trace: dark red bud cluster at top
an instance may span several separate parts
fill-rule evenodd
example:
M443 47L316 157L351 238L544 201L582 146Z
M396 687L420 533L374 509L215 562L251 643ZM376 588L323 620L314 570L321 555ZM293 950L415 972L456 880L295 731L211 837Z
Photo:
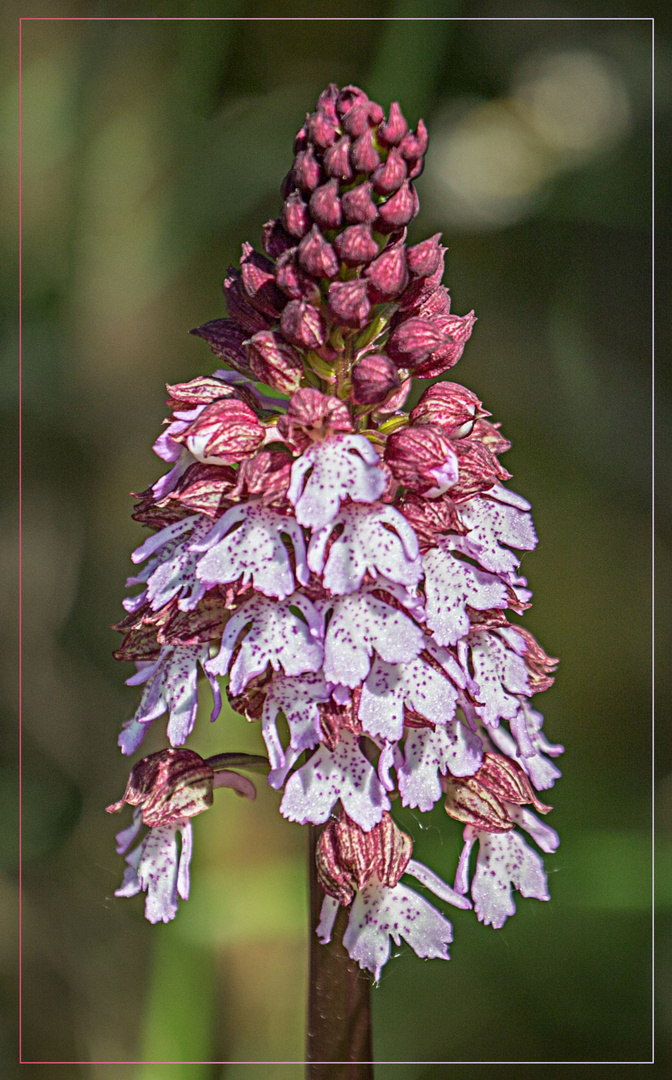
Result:
M411 131L396 102L387 113L358 87L330 85L319 97L314 113L308 114L295 139L293 164L282 185L283 206L278 217L264 225L261 254L244 243L239 269L231 267L223 286L230 318L213 320L191 332L205 338L215 354L236 370L289 395L301 386L315 385L315 360L334 366L344 349L338 330L360 331L380 321L376 340L350 350L347 389L351 401L365 409L377 408L410 375L429 378L448 370L459 358L474 323L474 315L451 316L448 293L440 284L445 262L439 233L409 248L405 231L420 209L414 181L422 172L428 139L423 120ZM371 387L363 387L370 374Z

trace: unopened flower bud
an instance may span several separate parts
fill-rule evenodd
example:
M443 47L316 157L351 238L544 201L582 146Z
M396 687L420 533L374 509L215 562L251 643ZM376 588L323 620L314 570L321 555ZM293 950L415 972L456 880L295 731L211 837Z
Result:
M407 166L400 153L397 149L393 148L389 153L386 161L375 169L371 178L375 192L382 195L389 195L399 189L407 176Z
M251 300L255 307L272 318L276 318L284 306L286 300L275 284L274 266L265 256L254 250L250 244L246 243L242 245L243 253L240 260L242 285L246 294Z
M266 254L272 259L276 259L284 252L295 245L295 239L291 237L284 229L279 221L274 219L264 224L262 231L262 246Z
M339 265L337 256L332 245L328 243L320 231L317 225L314 225L310 232L301 242L298 248L298 261L303 270L312 276L318 278L333 278L338 274Z
M307 205L299 192L294 192L285 199L281 214L282 225L288 234L298 239L302 238L310 229L311 221Z
M385 249L367 268L365 274L369 284L369 294L371 301L375 304L395 299L404 289L408 281L408 273L406 265L406 255L403 243L397 243Z
M151 828L169 825L201 813L213 804L214 770L196 752L182 748L168 748L145 757L133 767L122 799L106 808L109 813L119 812L125 804L142 807L142 821Z
M222 398L209 405L181 432L173 436L175 440L184 444L197 460L213 464L232 464L255 452L264 441L266 430L252 410L243 402L235 398ZM270 333L266 331L254 336L259 337Z
M316 109L322 111L332 122L337 123L339 118L336 108L336 104L339 94L338 86L334 83L330 83L326 89L321 93L316 104Z
M409 182L405 181L396 193L392 195L378 207L379 220L377 224L378 232L390 232L407 225L418 212L419 206L415 190Z
M349 226L334 238L334 246L340 258L349 266L358 266L369 262L377 256L379 251L378 245L372 235L370 226L366 223Z
M421 549L435 546L437 536L447 532L463 535L469 530L461 522L457 509L449 496L445 495L434 500L430 500L411 491L406 491L398 508L411 524L421 545Z
M269 328L269 318L256 308L243 289L240 272L231 267L223 284L223 289L228 312L230 316L234 319L250 334Z
M431 237L407 249L407 261L409 270L414 277L426 278L432 275L439 266L443 249L440 243L441 233L437 233Z
M379 823L367 833L343 812L338 820L331 819L321 834L316 853L319 880L324 892L335 897L344 896L340 903L349 903L356 890L362 889L373 876L377 876L381 883L391 888L397 885L409 862L412 854L412 839L399 829L387 811Z
M422 157L426 152L428 144L428 134L424 122L421 118L417 123L416 133L409 132L404 136L399 145L399 149L402 155L406 160L413 161Z
M364 91L357 87L350 84L343 88L338 95L335 102L337 115L342 119L353 107L361 105L366 105L369 101L368 97Z
M348 181L352 180L354 176L354 172L350 162L350 138L347 136L343 136L331 147L326 152L324 156L324 169L328 175L342 181Z
M311 196L309 206L314 221L323 229L336 229L340 226L342 218L342 210L338 195L339 186L337 179L333 178L327 183L317 188Z
M322 890L328 895L334 898L343 906L349 905L357 892L355 875L349 866L341 864L337 831L337 823L333 818L328 821L321 834L315 852L317 877Z
M371 307L367 291L367 284L365 280L357 279L349 282L334 282L329 286L328 301L329 311L336 321L351 327L360 328L364 326L369 318Z
M378 209L372 198L372 185L369 180L346 192L341 197L341 204L344 215L349 222L356 223L372 223L378 217Z
M446 337L431 320L418 317L409 317L401 322L393 331L387 343L387 350L392 359L401 366L402 364L412 370L420 363L429 358L439 346L446 343Z
M376 405L382 403L394 389L400 386L400 379L396 367L388 357L383 354L372 353L364 356L354 367L352 373L352 397L356 404L365 405Z
M304 123L295 136L293 144L293 151L295 155L307 148L308 142L307 124L310 118L310 114L306 112L306 118Z
M373 133L371 129L367 129L366 132L354 141L351 147L350 158L352 165L356 172L361 173L372 173L380 163L380 156L373 145Z
M321 170L320 165L314 154L312 146L308 146L306 150L300 152L296 156L292 173L294 181L300 189L306 192L312 192L317 188L321 181Z
M252 336L248 346L248 358L251 369L259 380L283 393L290 393L299 387L303 371L301 355L277 333L270 331L265 331Z
M283 311L280 323L281 332L290 343L301 348L318 349L325 341L325 329L324 322L318 310L303 299L290 301Z
M458 461L450 441L439 427L431 425L408 426L400 431L392 433L388 438L385 450L385 460L399 483L430 498L440 494L454 485L458 478Z
M372 100L362 104L354 105L343 117L341 123L342 128L353 138L357 138L364 134L371 126L376 126L383 118L384 114L382 108Z
M378 140L382 145L391 146L395 146L399 144L408 131L408 125L402 113L398 102L393 102L390 107L388 117L378 128L377 135Z
M307 124L308 138L321 149L326 149L332 146L336 140L337 136L336 126L334 122L327 114L325 110L319 109L310 116Z
M489 414L483 410L481 402L474 393L461 385L449 382L439 382L427 389L422 395L410 415L411 423L438 424L451 438L460 439L470 435L473 429L476 419Z
M302 388L291 395L286 414L278 419L278 430L291 449L297 452L303 452L313 441L320 440L337 433L348 433L352 431L352 422L346 405L338 399L313 388Z
M471 334L476 318L473 311L464 316L450 315L436 319L436 326L445 334L444 343L437 348L431 355L418 362L413 368L413 372L417 378L432 378L445 372L455 365L462 355L465 345Z
M319 287L315 281L297 265L297 248L292 248L277 259L275 270L275 280L281 291L294 299L304 298L311 302L319 303L320 297Z
M234 319L215 319L188 332L193 335L203 338L208 344L215 355L226 362L232 368L242 374L250 377L252 373L247 360L247 356L244 344L249 335Z
M510 758L501 754L486 752L483 757L483 763L476 775L477 779L501 800L516 805L532 804L539 813L547 814L552 808L539 800L531 785L527 775L519 764Z
M445 806L446 811L452 818L486 832L495 833L509 831L515 826L504 805L484 784L480 783L476 776L457 778L450 776L441 782L446 795Z

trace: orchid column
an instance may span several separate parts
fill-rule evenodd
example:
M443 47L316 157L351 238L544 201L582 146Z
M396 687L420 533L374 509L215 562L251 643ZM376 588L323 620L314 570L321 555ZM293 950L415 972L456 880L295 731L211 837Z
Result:
M205 761L183 747L195 723L199 674L207 676L218 714L221 678L233 710L262 725L269 783L281 793L280 813L312 828L316 903L313 1007L318 999L320 960L338 925L352 965L341 967L354 992L368 1001L369 971L375 980L402 937L420 957L447 959L453 930L440 904L475 910L478 920L499 928L515 910L513 889L530 898L549 899L542 859L520 830L545 852L555 851L558 836L531 811L549 812L535 792L551 788L559 772L552 760L563 749L548 742L530 698L551 684L554 665L528 631L509 622L507 611L522 613L531 601L517 553L537 544L527 501L504 486L510 477L497 458L510 446L473 392L445 379L427 387L410 413L402 410L413 380L440 377L458 362L475 318L451 314L440 235L407 247L405 230L420 208L413 181L422 171L428 136L421 120L412 133L395 102L387 115L358 88L331 84L297 134L280 217L263 226L263 255L244 243L239 269L230 269L223 286L229 315L191 331L206 340L225 368L169 389L172 414L154 448L171 470L141 495L133 516L153 532L132 557L142 567L128 582L141 590L125 603L124 640L115 656L137 664L129 683L144 685L140 706L119 737L123 753L136 753L150 724L167 712L169 748L136 764L124 800L136 806L133 826L119 834L119 851L125 852L144 822L149 831L129 856L120 896L145 891L149 921L170 920L189 891L190 819L213 803L213 789L224 785L253 798L255 787L239 771L264 769L264 761L228 752ZM464 847L452 887L412 857L412 840L393 821L394 798L424 813L441 799L449 816L464 826ZM310 1060L360 1060L369 1036L361 1027L367 1003L348 1020L325 1016L324 1001L311 1011ZM408 885L409 877L431 890L436 906ZM472 879L469 855L478 848Z

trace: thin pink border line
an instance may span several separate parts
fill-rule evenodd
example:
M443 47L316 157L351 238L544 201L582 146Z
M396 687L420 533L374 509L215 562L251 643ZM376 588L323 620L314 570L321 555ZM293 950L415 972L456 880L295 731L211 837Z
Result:
M273 16L154 16L24 15L18 18L18 1065L306 1065L307 1062L45 1062L26 1061L22 1056L23 1040L23 874L23 820L22 816L23 744L23 674L22 535L23 513L23 438L22 415L23 393L22 340L23 318L23 250L22 235L23 217L22 194L23 190L22 93L23 23L377 23L651 23L651 284L655 284L655 191L654 150L655 128L654 97L655 71L655 19L653 15L613 16L552 16L528 18L523 16L457 17L426 16L409 18L362 16L347 17ZM651 1059L645 1062L373 1062L368 1064L385 1065L654 1065L655 1061L654 978L651 974ZM653 864L651 880L651 969L655 969L655 818L653 785L655 733L653 722L654 704L651 701L651 856ZM655 420L653 410L655 399L654 340L655 336L655 292L651 286L651 448L654 444ZM651 449L651 487L654 480L655 461ZM651 660L653 660L654 627L651 623ZM654 589L655 567L651 564L651 590ZM651 525L654 525L654 507L651 499Z
M307 15L96 15L22 15L18 23L650 23L654 22L654 15L548 15L529 18L513 15L474 16L433 15L391 16L362 15L342 16L320 15L316 17ZM251 1064L266 1065L265 1061Z
M18 327L18 384L19 411L18 420L18 507L19 511L18 596L18 631L19 635L18 650L18 677L19 683L18 706L18 762L19 836L18 840L19 878L19 952L18 975L19 1007L18 1029L19 1049L19 1061L21 1061L22 1043L22 873L23 866L22 861L22 27L20 18L19 23L19 231L19 245L18 260L19 266Z

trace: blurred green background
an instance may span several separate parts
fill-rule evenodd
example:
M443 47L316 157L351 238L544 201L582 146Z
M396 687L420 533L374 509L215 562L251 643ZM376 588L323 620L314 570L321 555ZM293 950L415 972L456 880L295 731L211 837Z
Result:
M456 933L451 963L422 962L403 947L373 993L376 1053L379 1076L423 1080L445 1075L440 1062L647 1062L651 1053L651 748L650 597L651 23L607 17L651 14L634 5L594 1L589 22L579 2L519 4L518 21L501 20L497 2L368 3L364 21L359 3L312 3L62 3L55 15L103 17L101 21L42 20L23 23L23 554L24 642L23 1055L30 1062L301 1062L303 1055L307 943L303 830L279 818L276 793L262 789L255 806L219 791L214 810L197 821L191 898L169 926L146 924L141 900L115 900L124 865L112 845L118 823L102 809L122 793L129 765L115 747L119 726L134 710L138 694L123 684L131 670L111 659L130 551L141 541L127 492L141 490L163 470L150 449L165 414L163 385L213 371L215 359L187 330L225 313L219 284L246 239L259 246L261 225L280 210L279 185L291 162L292 137L327 82L356 83L385 106L398 98L411 123L425 117L431 143L412 240L443 230L454 311L475 309L480 321L454 376L478 393L515 446L504 459L516 489L532 501L541 546L523 561L536 598L524 621L561 664L555 688L538 700L550 739L565 743L564 778L549 795L563 845L547 862L553 902L523 901L502 931L483 928L470 913L450 911ZM300 1064L76 1065L50 1066L58 1080L299 1078ZM2 832L2 962L6 977L3 1076L14 1071L17 879L14 831ZM459 831L439 807L428 817L401 811L419 856L450 879L459 851ZM2 271L10 298L4 340L5 475L15 475L16 337L11 250ZM261 748L259 729L227 714L211 727L204 712L190 745L203 752ZM16 806L15 655L8 640L2 805L9 824ZM1 166L10 194L17 186L15 127L18 85L8 64L1 103L10 136ZM658 34L659 145L669 122L671 51ZM7 4L3 51L11 62L19 16L46 12ZM659 877L661 924L672 902L664 836ZM10 498L1 537L11 567L18 514ZM450 1076L489 1077L493 1065L456 1065ZM12 244L17 200L4 203L5 237ZM672 1006L661 993L660 1035L672 1029ZM148 752L164 744L161 720L146 745ZM149 22L104 18L143 15L181 18ZM17 588L11 570L4 596L11 601ZM185 16L229 16L233 21L199 21ZM453 18L411 22L418 14Z

